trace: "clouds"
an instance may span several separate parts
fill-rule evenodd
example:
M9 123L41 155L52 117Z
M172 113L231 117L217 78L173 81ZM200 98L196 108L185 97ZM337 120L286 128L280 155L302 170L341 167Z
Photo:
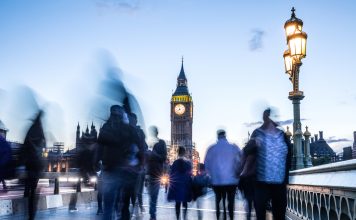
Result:
M266 32L260 29L254 29L250 32L252 32L252 36L249 42L249 47L251 51L256 51L262 48L263 48L263 38Z
M131 12L135 11L139 9L141 4L141 0L96 0L96 6L100 9L107 9L125 11Z
M324 140L328 143L336 143L343 142L347 142L352 141L346 138L336 138L335 136L331 136L333 137L330 137L327 139Z

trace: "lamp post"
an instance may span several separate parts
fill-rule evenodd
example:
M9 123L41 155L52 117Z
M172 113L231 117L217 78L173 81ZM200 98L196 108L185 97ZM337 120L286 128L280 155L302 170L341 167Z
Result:
M293 85L293 90L289 94L288 98L292 100L293 106L294 117L293 130L293 142L294 146L293 148L292 169L300 169L311 165L310 155L303 155L302 142L302 134L300 116L300 102L304 97L303 92L299 90L299 74L300 68L302 64L301 60L306 57L306 50L307 34L302 31L303 25L303 21L297 18L295 14L295 10L293 6L292 10L291 18L285 22L284 26L288 48L283 54L285 66L285 72L288 74L289 78ZM304 153L307 154L308 151Z

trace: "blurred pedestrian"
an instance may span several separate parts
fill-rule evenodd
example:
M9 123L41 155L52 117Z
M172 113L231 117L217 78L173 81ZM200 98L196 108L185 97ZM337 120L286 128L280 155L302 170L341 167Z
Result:
M25 165L26 173L25 188L24 193L24 197L28 198L28 216L30 220L34 219L35 217L37 205L37 199L38 201L36 190L38 183L40 177L44 169L44 164L42 158L42 154L43 150L46 146L46 142L42 125L41 120L43 112L39 111L36 116L33 122L26 135L23 146L20 153L20 161Z
M101 159L98 163L97 179L96 183L97 191L97 200L98 204L97 215L99 215L103 214L103 186L102 169L102 162Z
M168 157L165 163L164 162L163 170L163 174L161 178L161 183L164 187L165 191L165 193L168 193L168 189L170 181L169 177L170 169L169 161Z
M203 196L207 193L207 189L210 184L210 179L206 172L204 163L203 165L201 162L199 165L199 169L197 175L193 177L193 182L192 180L193 186L192 188L193 192L193 200L196 201L198 212L198 220L200 220L203 218L201 208L201 201L199 198Z
M149 128L151 136L152 135L156 142L153 147L152 151L149 153L147 161L148 188L149 195L150 199L149 210L151 220L156 220L156 208L160 185L160 179L164 172L164 164L167 159L167 150L166 145L164 141L158 138L158 128L154 126Z
M241 170L240 179L238 187L242 193L246 201L246 207L245 205L246 213L246 219L249 220L251 219L251 215L254 197L255 184L256 178L256 150L248 154L245 150L256 146L256 143L254 139L250 139L243 150L242 154L241 165Z
M13 177L14 169L12 157L12 153L11 148L8 142L6 141L5 136L1 131L0 136L0 182L2 182L4 192L7 192L8 189L6 185L5 179L10 178L12 175Z
M79 174L77 182L75 187L76 191L76 193L72 193L70 197L70 201L68 207L69 211L72 212L78 211L77 206L76 208L78 197L78 193L82 192L81 191L81 186L83 182L85 185L89 185L91 177L96 177L96 173L95 168L97 164L96 159L96 153L98 149L98 144L96 143L92 143L94 144L87 145L83 145L77 149L76 157L75 158L76 164L79 169ZM93 128L93 123L92 126Z
M236 189L239 181L239 177L240 163L241 152L238 146L233 144L230 144L226 138L226 132L223 130L217 130L217 143L209 147L205 159L205 164L206 170L211 179L211 184L215 194L216 210L216 216L218 220L220 216L220 203L223 199L224 219L226 219L226 214L225 199L227 196L228 204L228 210L230 219L234 219L234 206Z
M283 131L278 128L278 124L273 120L277 115L276 111L268 107L263 113L263 125L252 132L251 139L255 140L256 144L247 145L245 151L248 155L256 152L256 172L255 197L254 201L255 205L256 215L258 220L266 220L266 209L267 203L270 199L272 203L272 210L273 218L277 220L284 220L287 206L287 193L286 186L288 182L288 175L290 163L290 153L291 145L289 140Z
M110 117L100 130L98 141L99 145L99 160L102 160L103 166L103 186L104 212L103 219L108 220L113 219L113 211L115 203L118 199L123 198L120 194L123 188L129 185L134 185L136 180L134 175L130 169L138 164L136 156L137 151L138 139L137 134L129 124L128 117L122 106L114 105L110 109ZM122 209L121 217L128 220L129 216L125 205Z
M145 140L145 135L143 131L139 125L137 125L137 115L133 112L129 113L129 119L130 125L134 128L137 133L139 140L139 144L138 146L139 150L138 154L139 164L137 172L138 172L138 177L136 182L136 186L134 194L131 195L131 201L133 206L133 210L137 211L138 213L138 208L140 209L141 213L145 211L143 205L143 201L142 197L144 181L145 177L145 163L146 159L145 157L147 153L148 148L147 144ZM138 201L138 204L137 202L138 207L136 207L136 197Z
M185 157L186 151L184 147L180 146L178 149L178 159L174 161L171 167L170 176L170 184L168 194L168 201L175 201L176 218L179 220L180 218L180 210L183 205L183 219L186 219L188 202L192 201L192 166L190 162Z

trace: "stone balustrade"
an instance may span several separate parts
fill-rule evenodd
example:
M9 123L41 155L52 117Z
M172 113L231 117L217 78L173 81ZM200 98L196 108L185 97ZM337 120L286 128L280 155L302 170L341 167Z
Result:
M298 170L290 172L290 184L288 185L287 196L288 203L287 212L287 218L292 219L331 220L356 220L356 159L345 161Z

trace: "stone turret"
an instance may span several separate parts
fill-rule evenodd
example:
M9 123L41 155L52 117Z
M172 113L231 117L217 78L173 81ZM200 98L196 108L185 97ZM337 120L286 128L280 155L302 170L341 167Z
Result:
M311 167L312 165L310 151L310 138L311 134L308 130L308 126L306 126L306 130L303 135L304 135L305 140L304 143L304 163L305 167Z
M324 140L323 137L323 131L319 131L319 138L320 142L322 140Z
M92 121L92 123L90 133L91 136L97 138L97 132L95 127L93 123Z
M79 122L78 122L76 134L76 140L78 141L80 138L80 127Z
M289 129L289 126L287 126L286 136L290 139L288 140L291 140L292 134Z
M356 156L356 131L355 130L353 134L354 134L353 150L352 154L352 158L354 158L355 160Z

